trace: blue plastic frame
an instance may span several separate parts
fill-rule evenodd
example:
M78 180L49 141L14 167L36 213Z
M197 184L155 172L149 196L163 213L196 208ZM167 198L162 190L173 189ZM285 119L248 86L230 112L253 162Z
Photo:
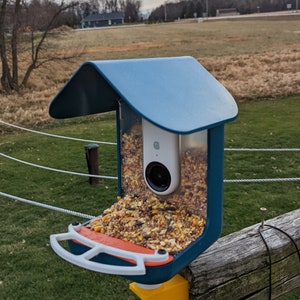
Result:
M181 134L187 134L206 129L208 133L207 207L207 214L206 225L202 235L177 255L171 263L165 265L153 267L146 267L146 274L137 276L125 276L130 280L145 284L158 284L170 279L202 253L218 239L222 230L223 208L223 167L224 145L224 124L236 118L237 114L237 106L234 100L227 90L206 70L192 57L176 57L174 58L161 58L87 62L78 70L53 100L50 106L50 114L57 118L66 118L116 110L116 116L118 148L118 170L119 176L118 189L121 194L120 174L121 170L120 145L120 128L118 108L118 102L123 101L138 115L166 130ZM119 259L102 253L95 260L104 263L122 265L126 265L129 263ZM80 254L88 249L70 240L70 249L75 254Z

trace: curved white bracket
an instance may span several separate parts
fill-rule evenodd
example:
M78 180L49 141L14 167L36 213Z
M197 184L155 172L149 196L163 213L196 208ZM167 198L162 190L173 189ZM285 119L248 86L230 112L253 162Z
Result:
M102 273L120 275L142 275L146 274L145 262L164 262L168 260L169 254L164 251L157 251L153 254L146 254L133 252L120 249L105 245L101 243L92 240L83 236L77 232L80 228L82 224L76 225L70 224L66 233L54 234L50 235L50 244L53 250L63 259L73 264L81 267L90 270ZM136 264L132 266L122 266L105 264L92 261L90 260L101 253L104 253L121 259L134 261ZM69 240L75 240L84 245L90 248L89 250L80 255L76 255L68 251L59 244L59 241L66 241Z

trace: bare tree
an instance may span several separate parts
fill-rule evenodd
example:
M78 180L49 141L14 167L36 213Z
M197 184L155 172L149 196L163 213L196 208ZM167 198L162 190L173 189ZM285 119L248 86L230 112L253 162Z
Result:
M105 11L110 12L115 12L119 10L119 1L117 0L106 0L105 3Z
M21 9L21 0L16 0L15 5L15 7L13 17L13 25L12 30L11 45L12 65L12 80L11 84L13 88L13 89L17 90L18 88L18 55L17 40L18 32L20 24L19 22Z
M41 60L40 57L41 51L50 30L54 28L58 19L61 14L77 5L77 2L72 2L66 5L63 1L59 4L55 4L49 1L48 3L47 12L43 17L43 27L39 24L37 16L30 15L29 5L27 5L20 0L16 0L12 3L8 3L8 0L2 0L2 4L0 7L0 53L2 65L1 85L4 92L9 92L13 90L19 91L21 87L25 86L34 69L36 69L50 60L59 59L56 57L48 57ZM22 79L19 78L19 66L18 61L20 45L19 35L24 35L25 30L30 31L29 37L31 58ZM42 30L39 39L35 34L35 30ZM9 15L9 10L11 10L11 18ZM10 39L10 47L8 47L8 42ZM40 10L39 14L42 14L43 10ZM27 21L31 19L31 23Z
M139 0L128 0L124 1L121 1L121 7L124 12L125 18L125 22L135 22L139 20L139 12L141 5L141 1Z
M2 3L0 13L0 53L2 64L2 70L1 83L2 87L6 90L10 89L10 84L12 81L11 75L9 70L9 66L6 54L6 46L5 33L6 29L5 22L7 14L7 10L8 2L7 0L2 0Z

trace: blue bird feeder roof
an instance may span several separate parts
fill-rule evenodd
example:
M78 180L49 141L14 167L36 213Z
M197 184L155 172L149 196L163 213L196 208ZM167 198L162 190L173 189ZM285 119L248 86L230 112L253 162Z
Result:
M213 127L234 119L237 115L238 110L235 101L228 91L195 59L191 57L169 57L165 58L130 59L122 60L91 61L84 63L66 84L53 100L49 110L51 116L55 118L67 118L105 112L117 109L119 100L123 100L135 111L140 115L163 129L177 133L185 134Z

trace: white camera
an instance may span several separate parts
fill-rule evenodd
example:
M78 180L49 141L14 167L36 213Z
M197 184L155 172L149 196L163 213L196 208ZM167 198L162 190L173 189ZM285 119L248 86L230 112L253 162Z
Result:
M159 195L167 195L173 192L178 188L180 181L180 166L179 143L179 138L178 134L171 133L156 126L144 119L142 119L143 141L143 170L145 182L150 190Z

